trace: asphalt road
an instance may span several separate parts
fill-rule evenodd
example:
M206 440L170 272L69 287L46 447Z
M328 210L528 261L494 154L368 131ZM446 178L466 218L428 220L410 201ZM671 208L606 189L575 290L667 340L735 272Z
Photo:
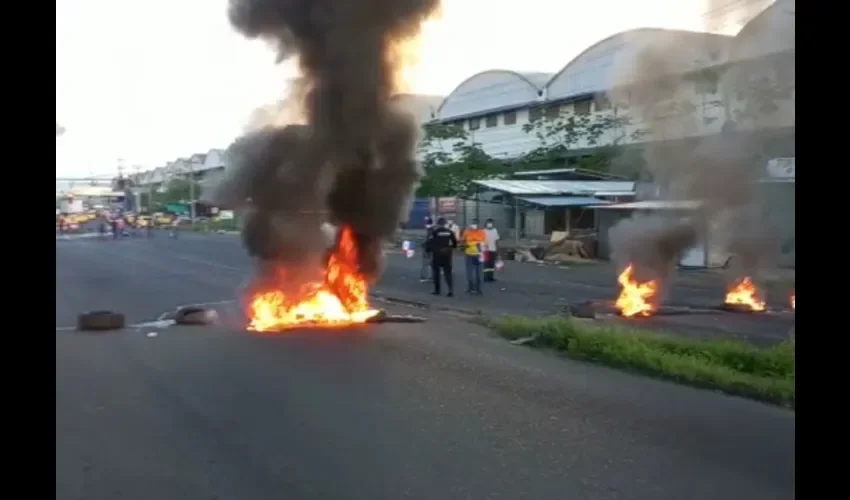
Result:
M131 328L115 334L87 334L66 330L79 310L109 308L124 311L132 322L150 320L177 304L228 300L246 275L247 265L235 244L192 236L181 240L57 241L56 424L57 499L221 500L316 499L685 499L794 499L795 414L784 409L560 359L498 340L477 327L434 312L420 325L384 325L339 332L303 331L284 335L250 334L235 328Z
M397 253L389 253L387 257L386 269L374 290L379 293L411 301L422 301L436 306L483 312L489 314L549 314L561 311L567 304L589 300L611 300L617 295L616 270L611 266L575 266L565 269L553 266L508 262L497 283L485 284L484 297L470 296L464 293L464 272L462 258L456 259L454 274L459 294L452 298L430 296L431 284L419 284L421 260L418 256L408 259ZM703 338L720 336L737 338L764 345L771 345L786 339L794 320L794 314L782 313L757 315L721 312L719 308L724 292L723 277L708 273L684 272L679 274L670 291L668 301L671 305L714 309L710 313L661 316L629 322L644 327ZM129 245L138 243L158 258L141 261L139 269L153 270L166 266L170 273L203 274L203 279L212 283L206 286L210 301L232 297L239 286L250 274L251 262L245 255L238 236L182 233L177 240L171 239L164 233L159 233L153 239L142 242L103 242L109 244ZM128 253L105 264L99 272L105 276L136 274L135 255ZM772 294L772 306L785 307L787 291L782 290ZM148 318L162 307L162 299L151 299L154 310L141 310L142 316ZM154 291L140 288L137 293L148 294ZM65 245L79 243L73 240L56 243ZM105 308L111 297L103 297ZM72 312L79 309L74 305Z

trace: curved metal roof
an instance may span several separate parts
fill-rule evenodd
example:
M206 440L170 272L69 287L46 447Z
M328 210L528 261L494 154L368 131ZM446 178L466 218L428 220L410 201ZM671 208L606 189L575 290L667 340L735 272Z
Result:
M729 61L737 61L757 58L761 56L795 50L795 16L796 4L795 0L778 0L749 21L738 33L730 49Z
M692 71L698 68L721 63L733 37L700 32L654 28L639 28L617 33L599 41L587 48L572 59L546 83L547 99L552 100L566 99L579 95L607 90L616 84L623 84L636 73L633 69L639 62L644 50L653 48L676 47L676 50L667 51L678 56L670 59L667 71L676 72Z
M543 86L550 78L551 74L539 72L533 73L525 73L509 70L495 69L477 73L465 79L447 95L437 110L437 116L441 118L449 118L462 115L481 110L480 106L469 105L470 101L476 101L490 104L483 107L492 108L525 104L540 98L543 92Z

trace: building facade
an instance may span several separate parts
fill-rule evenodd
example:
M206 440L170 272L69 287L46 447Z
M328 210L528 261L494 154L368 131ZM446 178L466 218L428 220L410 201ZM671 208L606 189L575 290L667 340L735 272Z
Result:
M715 134L731 122L743 133L756 133L769 139L778 137L783 146L764 153L768 156L793 156L793 130L795 123L795 0L777 0L749 21L735 36L646 28L615 34L589 47L553 75L520 73L504 70L490 70L471 76L453 90L438 109L435 120L462 127L472 141L494 158L517 158L547 144L536 133L546 126L528 130L533 124L569 120L613 124L598 135L573 138L567 149L580 151L610 144L635 145L692 139ZM452 148L437 141L431 147L445 151Z
M538 130L526 130L536 123L569 119L611 123L593 136L579 137L566 149L584 151L611 144L643 147L657 143L687 140L717 134L731 122L741 132L756 134L765 143L765 157L793 157L795 116L795 0L730 0L710 2L713 7L705 13L706 24L716 26L728 23L745 26L733 36L650 28L643 28L615 34L588 47L556 73L526 73L495 69L475 74L464 80L441 102L433 96L405 96L422 122L451 124L462 127L470 139L492 157L504 159L518 158L542 146ZM159 168L130 176L137 186L160 185L176 177L202 177L208 172L222 169L226 161L224 150L217 149L177 160ZM430 149L450 152L455 141L432 141Z

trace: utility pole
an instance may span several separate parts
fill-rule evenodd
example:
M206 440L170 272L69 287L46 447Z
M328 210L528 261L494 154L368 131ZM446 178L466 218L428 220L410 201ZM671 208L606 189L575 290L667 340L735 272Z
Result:
M140 165L133 165L133 169L134 171L131 188L133 193L133 196L137 212L141 212L142 207L141 204L140 177L140 173L142 168ZM148 205L150 205L150 201L148 199Z
M195 194L194 175L193 162L189 161L188 163L189 173L189 184L190 206L190 215L191 219L190 224L194 228L196 215L195 210Z
M118 158L117 160L118 180L117 185L113 189L125 191L125 186L123 174L125 169L124 162L124 158ZM127 207L127 201L125 197L123 205L124 206L120 208L122 213L126 211Z
M154 201L154 194L156 191L155 184L152 178L153 174L150 174L149 177L150 182L148 182L148 204L151 211L155 205Z

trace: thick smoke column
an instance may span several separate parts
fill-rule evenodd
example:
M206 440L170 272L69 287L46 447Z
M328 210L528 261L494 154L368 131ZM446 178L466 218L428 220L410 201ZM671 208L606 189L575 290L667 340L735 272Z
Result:
M417 35L423 21L437 9L440 0L230 0L229 17L234 27L245 36L272 42L278 48L279 62L295 56L302 74L286 104L299 100L304 124L262 128L239 139L230 147L227 171L211 197L220 203L247 210L243 239L248 251L263 261L279 263L288 270L318 268L326 246L321 224L327 221L352 227L359 249L360 271L373 279L379 274L381 261L380 241L393 233L404 216L421 170L414 158L419 128L413 117L393 105L401 44Z
M716 243L719 238L727 250L738 256L739 273L752 276L771 263L778 250L777 240L759 205L758 180L766 164L760 141L752 134L741 134L737 124L731 120L734 98L722 97L726 109L721 110L721 131L713 135L702 135L707 118L688 99L689 89L693 88L693 75L683 76L682 69L710 60L712 54L726 54L728 49L720 37L684 37L678 42L645 46L629 67L618 67L618 81L613 84L612 102L628 103L633 120L649 133L644 155L649 172L654 182L666 188L663 198L670 200L695 200L702 203L700 210L686 218L679 215L658 215L636 216L619 223L609 231L614 257L621 266L633 262L639 280L659 279L662 291L667 287L681 255L709 232ZM723 0L711 0L707 10L717 12L732 4Z

